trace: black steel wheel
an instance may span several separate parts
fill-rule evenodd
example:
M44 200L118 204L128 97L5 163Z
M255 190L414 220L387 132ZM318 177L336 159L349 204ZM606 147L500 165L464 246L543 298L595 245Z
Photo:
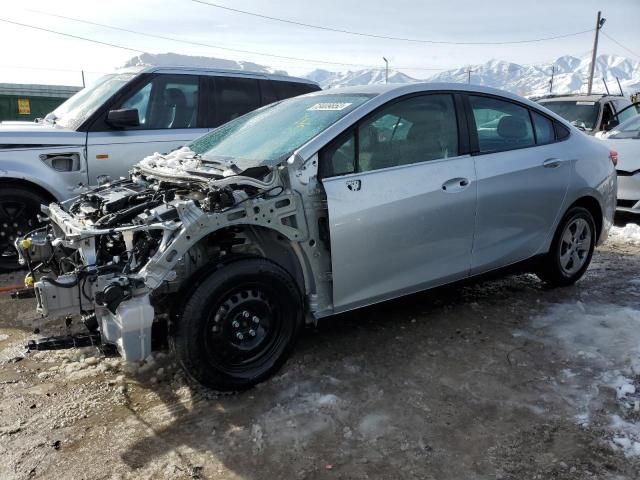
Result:
M14 271L22 268L18 262L18 255L14 245L15 240L40 226L36 216L41 212L40 206L47 202L43 197L24 188L4 185L0 185L0 272Z
M300 330L303 317L301 295L293 279L284 269L265 259L247 258L234 261L217 269L200 283L186 303L178 320L171 342L177 357L184 370L195 380L212 389L223 392L244 390L264 380L281 367L290 353Z

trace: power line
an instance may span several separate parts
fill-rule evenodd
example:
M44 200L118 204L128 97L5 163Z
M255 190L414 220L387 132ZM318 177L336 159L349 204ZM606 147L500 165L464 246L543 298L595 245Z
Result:
M480 42L467 42L441 41L389 36L348 30L300 22L282 18L270 16L254 12L242 10L201 0L192 0L193 2L198 3L212 7L268 20L327 31L365 37L381 39L419 43L450 45L502 45L532 43L558 39L584 34L593 31L593 29L547 37L533 39L510 41Z
M640 54L637 53L628 48L613 38L605 32L601 30L602 35L603 35L616 44L625 50L632 54L638 58L640 58Z
M62 72L77 73L84 70L81 68L73 69L50 68L46 67L23 66L11 65L0 65L0 69L9 70L19 69L26 70L36 70L47 71ZM104 74L108 72L106 72L85 70L83 72L88 73Z
M0 18L0 21L3 22L23 27L42 31L76 39L86 41L103 45L135 52L138 53L144 53L144 50L141 50L128 47L107 42L100 41L66 33L56 31L36 26L13 21L2 18Z
M50 16L90 25L143 36L186 44L211 48L229 51L236 53L250 54L255 55L307 63L345 66L352 67L384 69L383 67L364 64L338 62L287 56L219 46L212 44L202 42L186 40L174 37L144 32L86 20L56 14L37 10L29 10L31 11ZM400 66L396 69L430 71L443 71L451 68L441 68L405 67ZM89 41L94 41L83 37L76 37Z

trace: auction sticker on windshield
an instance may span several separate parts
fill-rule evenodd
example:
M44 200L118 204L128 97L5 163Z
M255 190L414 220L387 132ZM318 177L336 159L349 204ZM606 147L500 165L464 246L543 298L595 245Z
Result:
M351 103L317 103L306 110L311 111L339 111L343 110L353 104Z

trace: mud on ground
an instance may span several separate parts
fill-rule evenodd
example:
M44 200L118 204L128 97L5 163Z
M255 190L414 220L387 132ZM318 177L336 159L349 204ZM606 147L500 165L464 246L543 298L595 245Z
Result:
M17 302L0 293L0 478L5 479L284 479L638 479L640 470L640 453L634 454L635 441L640 442L639 415L633 389L639 382L629 374L629 365L640 358L634 346L640 319L638 311L640 248L614 237L597 251L587 276L574 287L548 291L532 274L483 283L439 289L332 318L306 330L295 353L277 377L242 395L219 398L187 382L167 351L139 365L124 364L117 357L104 359L96 349L25 354L22 347L32 335L26 324L33 317L31 300ZM617 349L602 348L597 339L615 339ZM20 275L4 275L2 285L20 283ZM581 318L601 332L581 331ZM54 334L61 326L41 333Z

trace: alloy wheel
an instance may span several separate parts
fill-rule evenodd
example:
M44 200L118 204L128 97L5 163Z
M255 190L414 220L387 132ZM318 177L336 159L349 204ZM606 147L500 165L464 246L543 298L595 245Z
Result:
M584 266L589 256L589 252L591 247L592 233L589 223L584 218L576 218L568 223L562 234L559 248L560 266L564 274L568 276L572 276Z

